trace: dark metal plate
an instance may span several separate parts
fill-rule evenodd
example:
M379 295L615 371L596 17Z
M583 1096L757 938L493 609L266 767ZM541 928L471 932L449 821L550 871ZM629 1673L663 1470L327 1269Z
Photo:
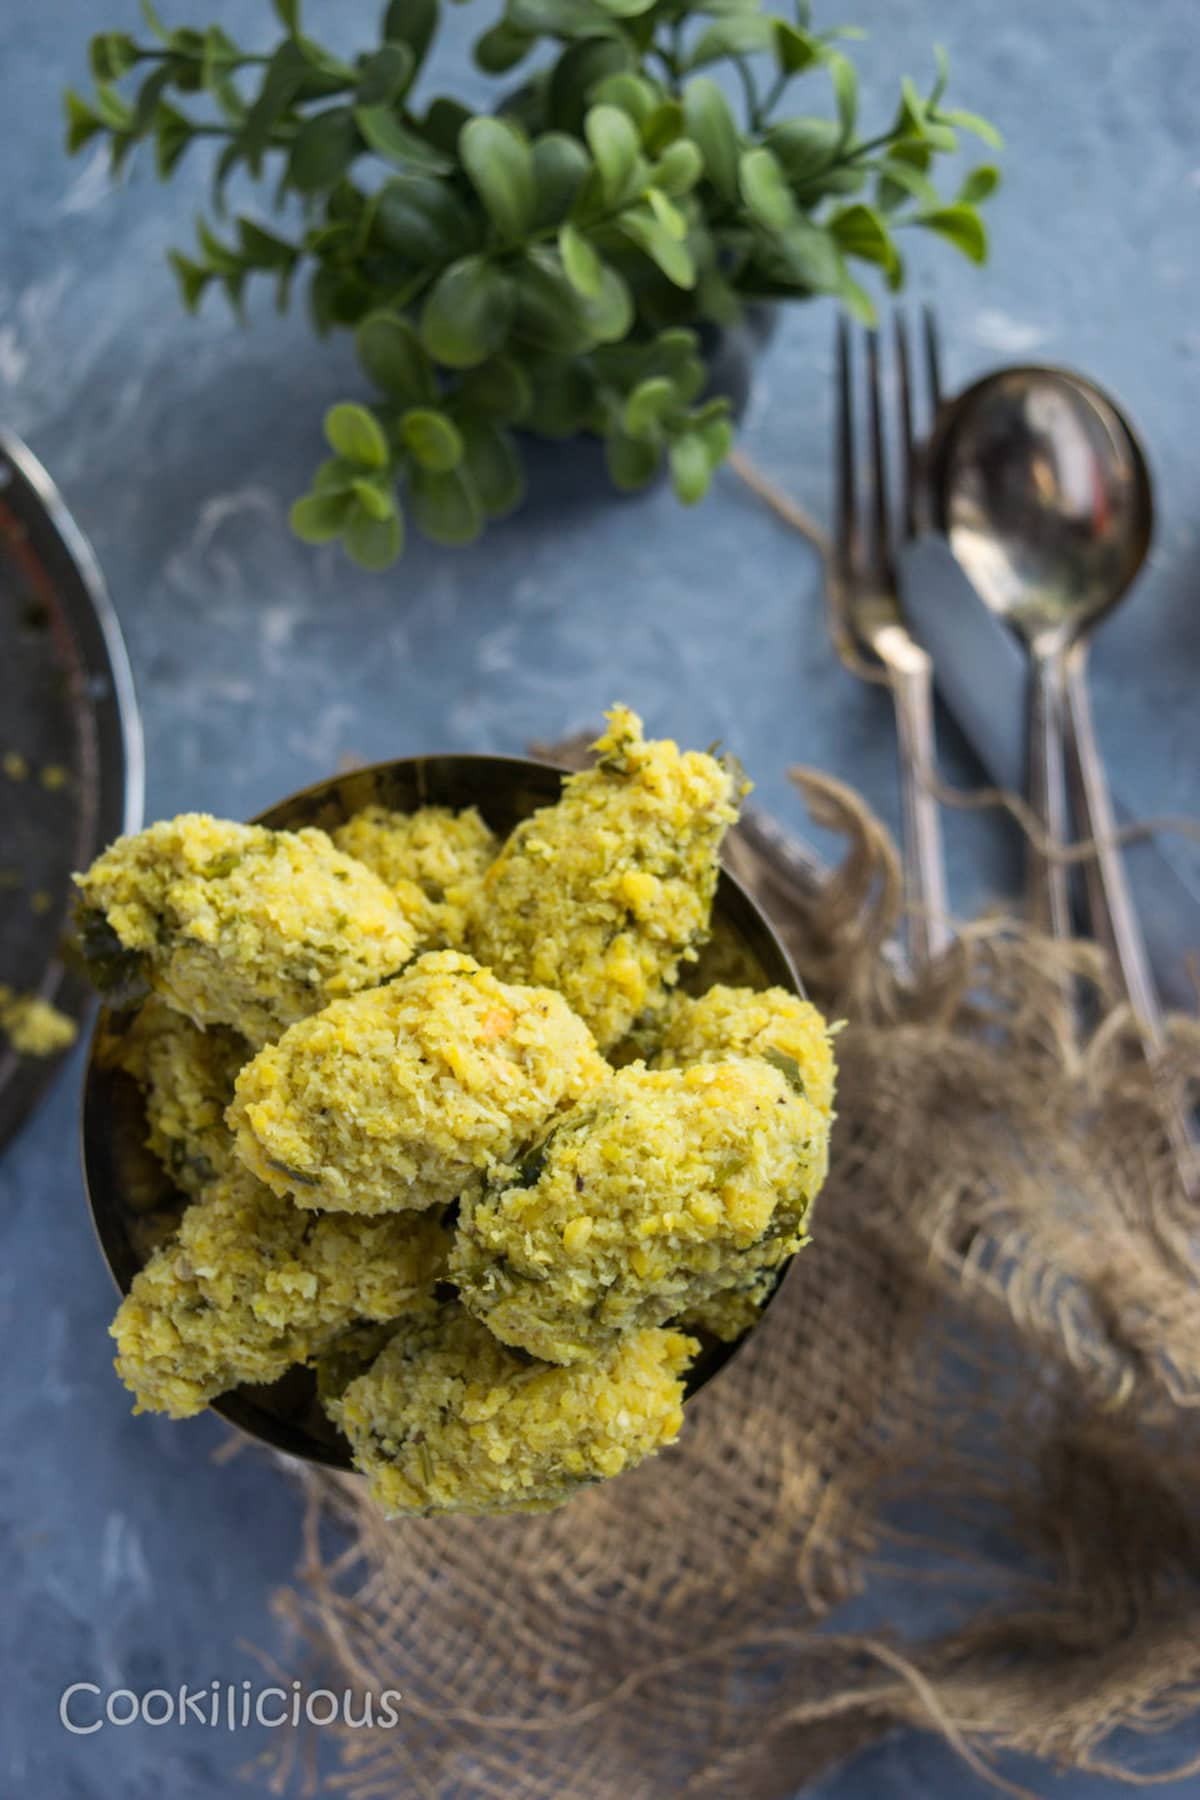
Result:
M90 989L61 959L60 950L71 901L71 871L85 867L110 840L141 824L143 793L142 743L133 686L121 634L94 556L46 472L21 442L0 429L0 754L21 758L28 771L20 780L0 771L0 980L19 992L35 992L80 1022L92 1008ZM0 1037L0 1147L16 1131L48 1084L61 1059L20 1057Z

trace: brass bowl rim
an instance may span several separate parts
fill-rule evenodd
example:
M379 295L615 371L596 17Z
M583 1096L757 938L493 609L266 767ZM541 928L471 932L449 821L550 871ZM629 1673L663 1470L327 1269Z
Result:
M368 783L412 772L419 794L423 793L428 765L471 765L509 773L514 780L543 781L555 775L560 780L578 771L551 761L489 753L446 752L390 759L348 770L293 791L247 821L274 829L298 829L281 823L279 815L307 806L320 806L341 784ZM214 1399L206 1408L258 1443L308 1462L354 1474L346 1450L336 1441L326 1443L246 1397L249 1390L240 1386ZM79 1125L82 1178L94 1237L113 1283L122 1297L129 1292L119 1273L112 1249L121 1213L114 1200L110 1205L111 1235L103 1221L89 1144L97 1125L95 1085L99 1072L98 1050L114 1010L100 1006L90 1033L81 1082ZM776 962L775 970L768 970L756 944L754 954L771 982L805 998L805 990L792 958L769 919L741 880L722 863L712 912L741 914L733 926L748 924ZM702 1354L704 1373L685 1391L685 1405L697 1397L745 1346L780 1293L795 1260L795 1252L779 1268L775 1284L749 1329L731 1343L716 1343ZM450 803L419 797L417 805Z

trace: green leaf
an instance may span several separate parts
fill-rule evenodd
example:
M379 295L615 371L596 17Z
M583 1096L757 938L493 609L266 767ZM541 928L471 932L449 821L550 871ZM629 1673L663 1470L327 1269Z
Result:
M504 237L513 240L521 239L530 229L536 208L536 187L534 162L530 146L515 129L498 119L482 116L472 120L464 128L458 145L461 161L492 222Z
M653 186L669 196L679 197L691 191L704 173L704 161L698 146L686 138L680 138L667 146L650 173Z
M592 165L583 144L564 133L551 132L540 137L534 142L532 150L536 197L535 228L541 229L560 222L566 215Z
M333 457L323 461L318 467L312 480L312 493L317 494L349 494L360 477L360 473L356 465L342 457Z
M705 417L696 414L695 422L709 459L710 470L715 471L724 462L733 446L734 428L726 403L725 411L717 415Z
M682 102L673 98L664 101L653 109L641 122L641 136L644 149L649 155L656 156L663 153L684 135L685 117Z
M311 115L301 126L292 145L287 164L288 183L300 193L317 193L332 188L342 179L359 149L359 140L352 108L342 105Z
M698 433L684 432L672 441L668 450L672 483L677 498L685 505L694 505L706 496L712 477L712 465L704 439Z
M591 91L590 100L593 105L611 105L624 112L640 127L658 105L661 97L658 89L644 77L622 70L608 75Z
M477 538L484 525L483 507L474 487L461 468L448 473L439 473L418 467L412 471L409 489L410 508L414 519L424 535L439 544L452 547L468 544Z
M273 9L287 31L295 36L300 30L300 7L299 0L272 0Z
M330 541L339 536L350 515L352 503L349 493L311 493L294 502L289 513L289 523L294 534L306 543L317 545Z
M626 436L637 439L648 439L656 443L661 439L663 424L668 414L679 409L679 397L674 384L668 377L660 375L643 380L632 391L626 401L622 417L622 428Z
M627 114L612 106L601 105L589 108L584 121L584 131L598 169L605 198L613 206L619 205L627 195L640 161L640 139L636 128Z
M759 147L743 153L739 165L739 177L742 195L750 212L758 222L774 232L784 230L796 216L796 207L781 164L770 149Z
M1003 138L994 126L986 119L975 113L960 109L941 111L937 114L938 123L948 125L968 132L982 140L989 147L998 151L1003 148Z
M536 40L530 34L515 30L506 21L501 21L483 34L476 42L473 53L477 66L489 74L502 74L519 64L529 52Z
M619 342L627 337L634 324L635 310L633 296L628 283L618 270L608 264L602 264L599 292L582 299L582 310L592 337L600 344Z
M407 44L399 42L386 42L380 49L364 59L361 65L357 91L357 103L364 106L388 105L401 98L411 84L416 72L416 59L412 50Z
M418 266L440 266L448 256L465 253L476 246L478 235L476 222L463 199L449 181L417 174L389 179L378 194L371 223L372 245L392 251Z
M791 183L797 185L806 181L830 164L837 156L841 140L841 128L831 120L814 118L794 118L773 126L763 140L782 165Z
M891 285L897 286L902 272L900 259L885 222L876 210L863 204L855 204L832 213L826 224L843 253L874 263L884 270Z
M105 129L102 120L75 90L67 89L64 95L64 105L67 127L66 146L69 154L75 155L90 139Z
M524 365L514 357L502 353L463 375L459 385L458 394L463 407L473 414L515 423L522 422L530 413L534 399L533 383Z
M830 51L825 57L831 75L843 143L848 143L853 135L857 118L858 98L858 86L856 70L848 58L840 52Z
M468 368L479 364L501 346L509 332L515 308L516 296L512 280L481 256L475 255L459 259L442 272L428 296L421 315L420 334L423 345L434 360L452 368Z
M95 88L95 108L105 126L111 131L125 131L131 126L134 116L132 107L106 82L97 82Z
M630 438L620 431L610 435L606 441L606 462L610 478L619 489L631 491L644 487L654 476L659 466L660 451L657 445L645 440Z
M385 476L373 478L359 477L350 482L349 494L359 508L373 519L382 521L391 517L396 512L396 500L394 488Z
M689 83L684 92L684 111L688 134L700 150L708 177L722 199L731 204L736 203L739 197L738 167L739 157L739 137L731 110L721 91L711 79L703 77Z
M951 243L970 260L978 264L986 262L988 250L986 229L978 215L969 205L956 204L915 216L913 223L934 232Z
M936 188L920 168L907 157L902 160L893 155L882 160L877 167L876 197L879 208L885 212L893 211L908 198L915 200L922 209L928 211L937 210L941 202ZM926 147L915 144L907 147L924 152Z
M665 229L652 212L639 210L626 211L620 218L618 229L650 258L675 286L685 289L694 287L696 279L695 263L688 247Z
M606 32L616 32L620 29L613 17L592 0L508 0L507 21L515 29L536 36L545 35L568 39L589 37Z
M392 164L434 174L447 173L453 166L452 160L400 121L387 106L359 106L354 109L354 119L362 136L373 151Z
M155 9L151 0L140 0L140 9L142 17L148 29L159 42L164 43L168 41L169 33Z
M1001 181L1000 171L993 165L980 165L968 173L958 195L958 202L963 205L974 206L984 202L996 189Z
M412 323L397 311L378 311L363 320L356 331L356 347L360 362L368 376L380 390L395 399L410 402L431 402L437 398L438 387L434 371Z
M546 350L566 355L582 352L592 347L596 338L585 310L586 303L571 285L557 251L536 245L521 259L515 274L517 305L514 334L522 340Z
M554 440L564 440L574 437L584 425L595 402L595 376L590 364L570 357L545 356L528 358L527 366L533 385L533 402L527 420L530 429L543 437Z
M570 133L577 138L581 135L584 117L592 91L610 74L634 67L634 53L624 37L590 37L569 45L551 71L546 100L549 121L556 129Z
M781 19L777 19L773 21L774 27L774 50L780 69L789 76L800 73L818 63L822 57L821 45L808 32Z
M474 418L464 422L462 429L465 449L465 472L485 514L490 519L499 519L509 514L519 505L526 492L526 481L520 456L510 434L485 419Z
M685 68L698 68L731 56L749 55L770 49L774 35L774 21L764 15L749 12L732 14L716 19L699 34L685 60Z
M136 43L128 34L117 32L106 32L92 37L89 47L89 64L94 79L107 82L119 80L139 59L139 53Z
M258 93L248 112L240 137L235 142L238 154L248 161L253 171L257 170L276 124L291 106L307 77L309 69L302 51L294 39L288 38L279 45L266 68Z
M719 325L730 326L737 324L742 317L742 306L735 289L720 271L715 268L709 268L700 272L696 291L697 307L701 317Z
M575 225L567 221L559 228L558 239L559 250L568 279L579 294L593 298L600 294L603 280L603 266L597 252Z
M342 540L344 551L356 565L370 572L380 572L391 566L402 554L404 541L403 519L397 508L385 519L374 518L365 508L359 507L352 512L344 529Z
M623 19L637 17L645 14L656 4L658 0L597 0L603 10L614 17Z
M422 135L437 150L452 158L457 155L458 140L463 128L473 115L470 108L449 97L441 96L433 100L427 110L422 125Z
M254 268L271 271L286 271L293 267L298 257L298 251L294 245L246 217L240 215L237 222L241 261Z
M365 407L351 403L341 403L330 408L325 415L324 431L331 448L341 456L363 467L381 469L387 466L390 459L386 437L375 416Z
M436 30L439 16L438 0L391 0L384 17L383 36L386 41L406 43L413 53L415 67L419 69L427 54Z
M656 187L648 186L645 191L645 199L656 219L666 233L682 243L688 235L688 223L683 213Z
M436 472L446 473L458 467L464 456L463 441L458 428L445 412L432 408L414 408L405 413L400 420L399 433L405 448L423 468Z
M205 291L212 278L212 272L176 250L170 250L168 254L168 260L177 278L183 303L187 311L194 313L197 309Z
M805 291L841 293L845 277L845 267L839 248L828 231L805 220L797 219L785 231L772 241L771 256L788 280Z

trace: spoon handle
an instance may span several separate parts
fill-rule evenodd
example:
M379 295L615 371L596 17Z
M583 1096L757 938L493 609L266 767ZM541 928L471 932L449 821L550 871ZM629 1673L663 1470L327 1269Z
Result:
M1145 1058L1153 1069L1163 1060L1167 1050L1164 1016L1120 850L1114 838L1118 825L1094 727L1087 678L1087 642L1081 639L1068 654L1065 672L1072 782L1078 827L1094 843L1094 854L1088 865L1088 895L1093 935L1110 949L1139 1030ZM1200 1171L1196 1127L1176 1083L1170 1083L1164 1094L1166 1127L1185 1193L1194 1200L1200 1188Z
M1118 826L1094 727L1087 680L1087 641L1081 639L1068 654L1065 671L1065 692L1077 820L1081 834L1094 842L1094 856L1087 866L1089 907L1093 935L1112 951L1125 993L1148 1045L1158 1052L1164 1044L1163 1015L1119 847L1114 841Z
M1057 642L1047 645L1035 642L1031 647L1031 669L1029 763L1030 805L1052 848L1061 848L1069 841L1064 739L1066 722L1065 661L1063 646ZM1072 936L1068 866L1030 845L1027 875L1027 898L1031 924L1060 941Z

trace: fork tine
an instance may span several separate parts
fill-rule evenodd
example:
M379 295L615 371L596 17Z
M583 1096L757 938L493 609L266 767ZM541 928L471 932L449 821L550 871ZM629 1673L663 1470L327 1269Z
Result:
M917 533L916 458L910 350L907 321L903 311L897 310L894 315L894 342L899 384L903 466L902 471L903 519L905 538L910 541Z
M931 305L927 304L922 309L926 367L931 403L935 414L941 409L942 397L940 340L935 314Z
M844 315L838 315L836 345L837 376L835 434L835 459L837 486L835 514L835 554L842 576L849 576L862 563L855 490L855 456L852 385L849 330Z
M870 505L876 566L881 580L886 587L895 589L895 572L891 541L887 472L887 458L882 400L878 333L872 329L867 335L867 344L871 462L873 491Z

